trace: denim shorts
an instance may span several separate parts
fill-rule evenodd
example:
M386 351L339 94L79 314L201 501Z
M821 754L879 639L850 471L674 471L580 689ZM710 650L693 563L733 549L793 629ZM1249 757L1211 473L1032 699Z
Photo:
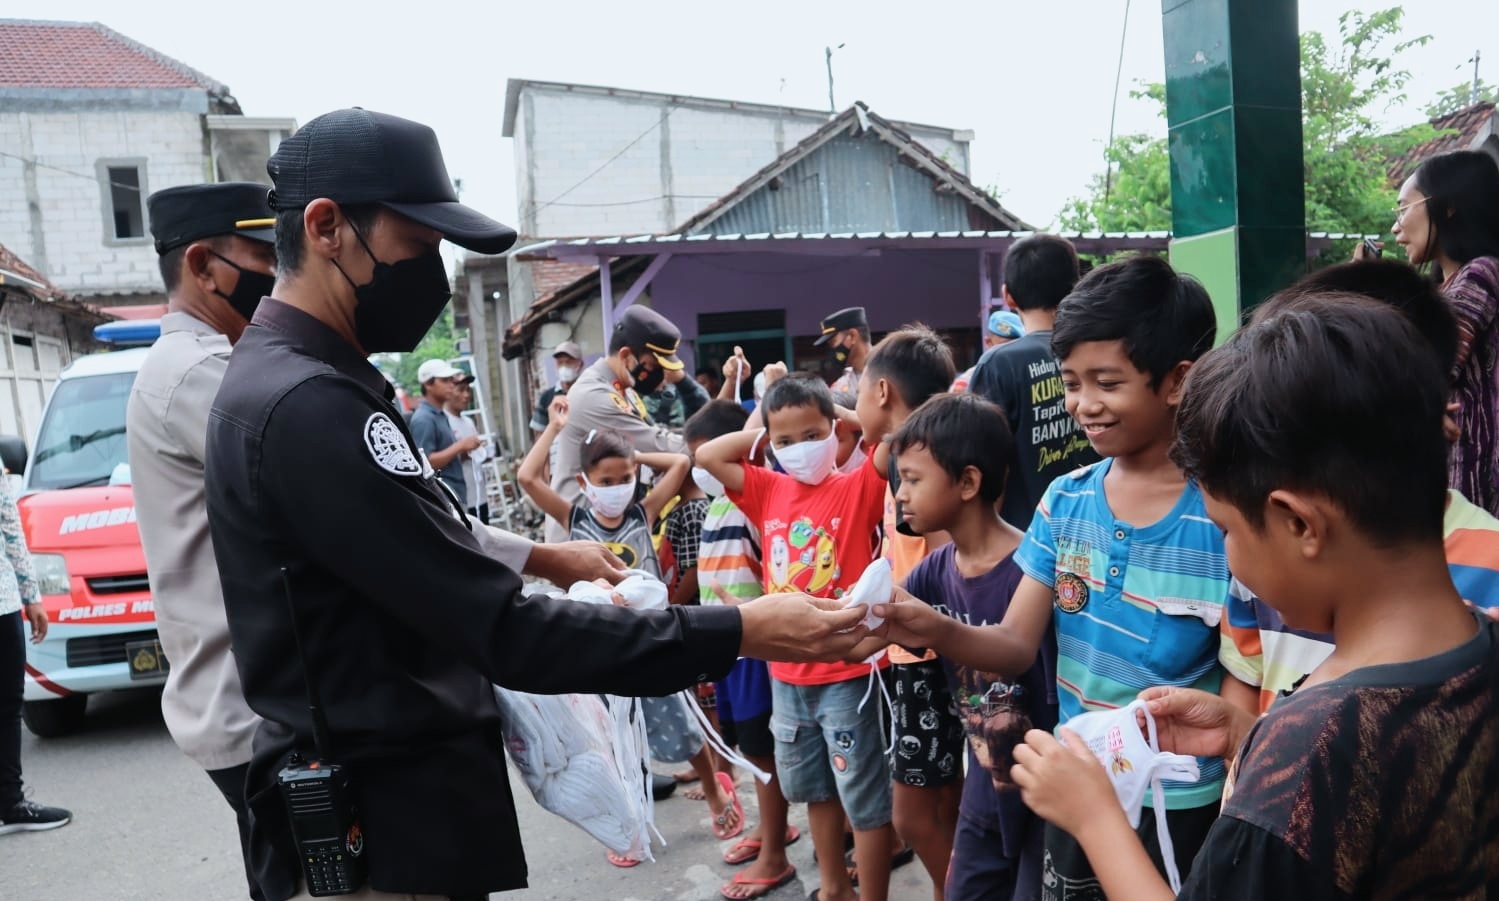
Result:
M884 702L878 689L870 693L861 713L858 708L870 686L868 679L859 678L823 685L792 685L772 679L773 711L771 721L777 772L784 797L790 802L813 803L840 799L853 829L861 831L883 827L892 821L892 796L889 770L884 754L888 741L883 718Z

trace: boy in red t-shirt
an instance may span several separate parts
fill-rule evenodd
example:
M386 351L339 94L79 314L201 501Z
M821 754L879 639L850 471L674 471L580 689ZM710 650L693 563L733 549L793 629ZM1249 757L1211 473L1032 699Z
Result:
M723 436L697 449L696 462L724 484L727 495L761 530L766 592L801 591L818 597L839 598L852 587L881 549L878 535L887 483L871 462L848 474L837 472L838 431L859 428L855 414L835 407L829 388L816 379L784 377L771 384L761 403L766 429ZM891 845L891 795L878 693L863 708L871 670L868 664L770 664L777 774L787 801L806 802L821 875L820 901L886 901ZM860 893L857 897L843 865L842 829L845 812L854 830ZM745 463L766 439L783 474Z

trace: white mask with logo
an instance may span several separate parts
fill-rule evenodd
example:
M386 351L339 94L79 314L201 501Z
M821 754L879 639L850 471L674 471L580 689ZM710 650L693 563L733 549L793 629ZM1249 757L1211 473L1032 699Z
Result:
M611 518L622 516L633 502L635 494L635 484L633 480L623 484L612 486L595 486L584 476L584 486L583 491L593 510L604 517Z
M575 367L569 366L561 366L557 368L557 378L560 383L569 384L577 380L578 375L578 371Z
M838 449L838 438L835 428L825 439L801 442L774 449L776 460L784 471L803 484L818 485L836 470L836 460Z
M722 497L725 493L725 488L722 482L715 477L706 469L702 467L694 466L691 471L692 477L695 483L703 492L711 497Z
M1155 723L1144 701L1138 700L1119 709L1086 713L1069 719L1064 727L1078 735L1105 768L1132 826L1139 827L1147 788L1153 792L1158 839L1172 892L1180 893L1181 883L1167 823L1165 799L1162 782L1166 778L1180 782L1197 782L1201 776L1197 758L1160 751ZM1142 735L1136 714L1142 713L1147 733Z

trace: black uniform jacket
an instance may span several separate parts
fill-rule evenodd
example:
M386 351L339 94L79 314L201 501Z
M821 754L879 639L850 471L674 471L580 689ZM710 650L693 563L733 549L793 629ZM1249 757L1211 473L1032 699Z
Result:
M524 887L526 871L490 682L533 693L604 692L626 696L662 695L726 673L738 655L742 623L732 607L682 607L650 612L525 596L519 575L486 555L423 468L384 377L332 329L294 307L266 298L236 347L210 419L206 464L207 506L236 658L246 699L266 721L258 731L246 789L253 815L250 865L270 901L294 895L300 870L276 776L292 750L313 752L311 713L280 569L288 568L296 616L331 729L334 757L351 769L362 817L371 888L386 892L455 895Z

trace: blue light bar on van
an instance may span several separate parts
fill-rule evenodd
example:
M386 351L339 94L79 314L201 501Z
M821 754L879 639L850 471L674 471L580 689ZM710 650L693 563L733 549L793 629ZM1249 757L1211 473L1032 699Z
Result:
M109 322L96 326L93 333L95 339L101 342L119 347L148 346L154 343L161 335L160 322L157 318L147 320L124 320Z

